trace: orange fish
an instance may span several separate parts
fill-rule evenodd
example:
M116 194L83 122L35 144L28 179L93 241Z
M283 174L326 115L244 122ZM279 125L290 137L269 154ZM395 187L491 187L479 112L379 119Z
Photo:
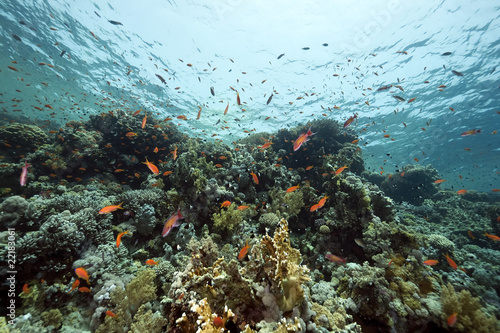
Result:
M249 206L241 205L237 207L237 210L244 210L249 208Z
M301 187L299 186L301 185L296 185L298 186L293 186L287 189L286 192L289 193L293 192Z
M453 327L455 324L457 320L457 314L458 313L454 312L448 317L447 322L450 327Z
M165 171L163 174L163 176L167 176L173 173L173 171Z
M180 208L178 208L178 211L170 216L165 223L164 227L162 231L162 236L165 237L168 235L173 228L179 226L180 224L179 220L184 218L181 213Z
M218 316L216 317L215 317L213 321L213 325L218 329L224 327L224 323L223 319L219 316Z
M116 246L118 249L121 243L121 239L125 234L129 234L129 230L122 232L117 235L116 244Z
M76 268L75 271L76 275L80 278L86 280L87 284L91 285L90 284L89 281L89 277L88 272L82 267L78 267L80 268Z
M110 205L103 208L99 211L99 214L105 214L113 212L117 210L118 209L123 209L122 205L123 203L123 202L118 205Z
M500 189L493 189L490 191L495 192L500 192Z
M238 260L240 261L244 259L248 252L251 247L252 246L248 244L248 241L246 241L246 245L242 248L240 252L239 251Z
M329 253L324 256L330 261L333 262L340 264L342 264L341 263L345 265L346 263L346 259L348 258L341 258L337 256L330 253Z
M416 98L410 98L408 101L408 103L410 103L416 100Z
M355 116L352 116L349 118L348 119L344 124L343 127L345 128L351 124L357 117L357 114L353 115Z
M224 112L224 115L226 115L228 111L229 106L229 102L228 102Z
M293 147L294 151L297 151L305 142L309 141L309 139L308 137L313 135L316 134L311 131L311 126L306 133L302 133L293 143Z
M70 293L80 285L80 281L81 280L77 279L73 282L71 290L67 293Z
M500 237L498 236L486 233L482 234L485 236L486 236L492 240L496 241L500 241Z
M254 183L258 185L259 183L259 181L257 176L253 171L249 174L252 176Z
M480 131L482 130L472 129L474 130L469 130L462 133L461 132L461 136L465 136L474 135L482 132Z
M462 189L458 191L457 190L457 194L461 195L467 193L467 190L463 189Z
M434 180L434 184L439 184L444 182L447 181L443 179L439 179L435 181Z
M159 169L152 163L147 160L147 159L146 157L146 162L142 162L142 163L147 165L150 170L156 175L159 175Z
M312 165L305 168L307 169L304 170L308 171L312 169L314 167Z
M340 168L335 171L335 175L337 175L343 172L347 167L348 166L344 166Z
M146 124L147 119L147 115L146 113L142 121L141 128L144 129Z
M271 142L266 142L265 144L259 147L258 148L262 150L269 148L273 143Z
M439 263L438 262L437 260L430 259L425 261L424 260L423 264L429 266L433 266Z
M239 93L237 93L237 105L241 105L241 101L239 95Z
M115 315L112 311L108 310L106 312L106 316L109 316L115 318L117 317L116 314Z
M356 144L360 141L357 139L355 140L354 140L350 143L352 144Z
M447 255L443 255L445 256L447 260L449 265L455 270L459 267L458 266L454 261L449 255L450 254L445 254Z
M329 197L327 196L323 197L318 203L319 204L316 204L312 206L311 205L310 212L312 212L323 207L326 201Z
M29 294L30 293L30 289L28 283L25 283L22 288L22 292L25 294Z
M90 293L91 291L89 288L85 287L80 287L79 289L78 287L78 291L83 293L86 292Z
M320 206L320 208L323 207L326 201L329 197L330 196L326 196L321 199L320 200L318 203Z
M159 150L158 147L155 147L153 151L154 153L158 153Z
M132 138L133 137L137 136L137 133L132 132L128 132L127 134L126 132L126 137Z
M175 161L177 157L177 148L178 150L177 146L172 153L173 153L173 160Z
M157 265L158 263L158 261L154 261L153 259L150 259L146 261L145 264L150 266Z
M223 207L227 207L231 205L231 202L227 200L225 201L220 204L222 208Z
M136 111L133 113L133 116L135 116L139 114L142 110L143 109L140 109Z
M476 238L473 234L471 230L468 230L468 235L471 239L475 240L473 239L477 239Z
M202 107L198 106L199 108L198 114L197 115L197 119L196 117L197 120L200 119L201 115Z

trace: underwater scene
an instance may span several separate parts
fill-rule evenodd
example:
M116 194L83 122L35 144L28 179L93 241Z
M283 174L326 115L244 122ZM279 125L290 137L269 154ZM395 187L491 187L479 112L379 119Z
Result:
M0 180L1 301L0 332L246 332L500 332L500 4L496 1L360 1L126 0L6 0L0 2Z

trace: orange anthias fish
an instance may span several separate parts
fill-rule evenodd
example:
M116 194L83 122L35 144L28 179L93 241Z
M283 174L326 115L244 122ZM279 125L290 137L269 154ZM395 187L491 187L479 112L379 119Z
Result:
M450 254L445 254L447 255L443 255L445 256L447 260L449 265L455 270L457 270L458 266L454 261L449 255Z
M30 289L28 283L25 283L22 288L22 292L25 294L29 294L30 293Z
M172 151L173 156L173 160L175 161L177 157L177 148L178 150L177 146L174 150L175 151Z
M472 129L474 130L469 130L462 133L461 136L465 136L474 135L478 133L481 133L481 130L480 130Z
M270 142L266 142L264 145L257 147L261 150L263 150L269 148L273 143L269 141Z
M228 200L225 201L220 204L222 208L223 207L227 207L231 205L231 202Z
M90 285L89 281L89 277L88 272L82 267L80 267L75 269L75 272L78 277L85 280L87 283L88 284Z
M500 237L492 234L484 233L484 236L486 236L492 240L496 241L500 241Z
M170 216L165 223L164 227L162 231L162 236L165 237L168 235L173 228L179 226L180 224L179 220L184 218L181 213L180 208L178 208L178 211Z
M73 282L71 290L67 293L70 293L74 290L78 288L80 284L80 280L78 279L77 279Z
M476 238L473 234L471 230L468 230L468 235L471 239L475 240L473 239L477 239Z
M245 205L241 205L237 207L237 210L244 210L249 208L250 207Z
M113 212L117 210L118 209L123 209L122 205L123 203L123 202L118 205L110 205L103 208L99 211L99 214L105 214Z
M237 105L241 105L241 101L239 95L239 93L237 93Z
M151 266L158 265L158 261L154 261L153 259L150 259L146 261L145 264Z
M344 166L340 168L335 171L335 175L337 175L343 172L347 167L348 166Z
M467 190L463 189L462 189L458 191L457 190L457 194L461 195L467 193Z
M251 247L252 246L248 244L248 239L246 242L246 245L242 248L240 252L239 251L238 260L240 261L244 259L248 252Z
M429 266L433 266L439 263L437 260L430 259L425 261L424 260L423 264Z
M286 192L289 193L293 192L301 187L299 186L301 185L296 185L298 186L293 186L287 189Z
M80 287L79 289L78 287L78 291L83 293L86 292L90 293L91 291L89 288L85 287Z
M228 111L229 106L229 102L228 102L224 112L224 115L226 115Z
M305 142L309 141L309 136L316 134L311 131L311 126L306 133L302 133L293 143L293 147L294 151L297 151Z
M457 314L458 313L454 312L448 317L447 322L450 327L453 327L455 324L457 320Z
M116 244L116 245L118 249L121 243L121 239L125 234L129 234L129 230L122 232L117 235Z
M107 310L106 312L106 316L108 316L116 318L118 316L112 312L113 311Z
M254 183L258 185L259 183L259 181L257 176L253 171L249 174L252 176Z
M326 201L329 197L330 196L326 196L322 198L318 203L319 204L316 204L312 206L311 205L310 211L312 212L318 209L323 207Z
M330 253L329 253L324 256L330 261L333 262L340 264L342 264L341 263L345 265L346 263L346 259L348 258L341 258L337 256Z
M144 129L146 124L147 119L147 115L146 113L142 121L141 128Z
M445 180L443 179L439 179L435 181L434 180L434 184L439 184L445 182Z
M213 325L218 329L224 327L224 320L219 316L217 316L217 317L213 319Z
M357 117L357 115L353 115L355 116L351 116L344 124L343 127L345 128L351 124Z
M146 162L142 162L142 163L147 165L150 170L156 175L159 175L159 169L152 163L147 160L147 159L146 157Z

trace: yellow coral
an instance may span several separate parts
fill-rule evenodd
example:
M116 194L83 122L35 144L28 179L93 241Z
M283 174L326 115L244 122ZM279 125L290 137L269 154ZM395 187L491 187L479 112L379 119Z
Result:
M223 209L218 213L214 213L213 216L214 228L218 231L225 231L232 232L243 220L241 211L239 211L233 202L227 209Z
M300 265L302 259L299 251L291 247L290 243L287 220L283 219L279 222L279 226L275 232L273 238L266 234L261 240L260 247L263 254L264 261L272 264L272 268L267 271L270 278L276 282L281 289L281 294L277 296L277 303L281 310L285 312L290 311L297 305L303 301L303 296L304 292L301 286L302 283L310 280L309 274L309 270L306 266Z
M457 320L452 329L462 332L479 333L498 332L500 329L499 324L494 315L488 316L485 312L480 303L479 298L473 297L468 290L463 290L457 293L452 286L449 282L447 286L443 286L441 294L442 312L441 318L443 327L448 327L447 323L447 319L453 312L457 313Z

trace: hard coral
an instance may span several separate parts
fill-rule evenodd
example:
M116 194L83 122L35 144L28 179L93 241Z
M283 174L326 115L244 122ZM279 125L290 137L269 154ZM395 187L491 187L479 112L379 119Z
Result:
M479 333L496 332L500 330L499 322L494 315L488 315L485 310L481 305L479 298L473 297L468 290L463 290L457 293L449 282L447 286L443 286L441 294L442 311L441 322L444 327L448 327L447 322L447 318L453 313L457 313L457 320L453 328L461 332Z
M304 293L301 284L310 280L309 274L309 270L306 266L300 265L302 259L299 251L291 247L288 229L288 224L286 220L282 219L279 224L279 228L275 232L273 238L266 234L261 241L260 247L263 254L264 261L270 263L271 269L267 270L267 274L276 284L280 288L281 292L277 297L278 304L281 310L285 312L290 311L297 305L303 301Z

